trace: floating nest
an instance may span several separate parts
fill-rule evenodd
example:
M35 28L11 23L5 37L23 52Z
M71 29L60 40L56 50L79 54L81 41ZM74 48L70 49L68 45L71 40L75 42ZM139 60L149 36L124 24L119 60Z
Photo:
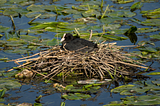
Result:
M137 61L130 58L129 57L129 53L128 55L120 51L120 47L113 44L98 44L99 50L92 52L89 53L73 52L65 50L66 51L61 51L60 46L54 46L51 50L39 52L39 53L26 57L21 58L14 60L10 60L13 61L19 65L18 68L24 69L27 70L32 73L31 76L33 78L37 78L37 74L41 75L41 79L54 80L56 76L61 74L63 82L66 77L71 76L81 76L89 78L97 77L101 79L104 79L105 77L118 78L126 76L135 76L142 68L145 69L149 68L145 65ZM10 71L14 69L11 69L7 71ZM19 64L22 63L23 61L23 64Z

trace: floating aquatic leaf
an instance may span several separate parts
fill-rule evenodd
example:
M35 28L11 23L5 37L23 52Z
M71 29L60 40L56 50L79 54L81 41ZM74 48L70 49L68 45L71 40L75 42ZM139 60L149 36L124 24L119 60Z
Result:
M89 94L75 93L74 94L70 93L68 95L64 94L66 95L62 95L62 98L64 98L68 100L74 100L87 99L91 97Z
M4 32L8 30L9 28L10 27L5 27L0 25L0 32Z
M116 30L109 31L106 33L113 34L123 34L129 29L114 29Z
M0 4L3 4L7 2L7 0L0 0Z
M122 4L133 2L135 1L133 0L111 0L114 1L117 3Z
M160 27L160 19L146 19L145 21L141 22L141 24L149 26L156 26Z
M3 11L3 15L10 16L11 14L14 18L15 17L19 15L17 12L7 9Z
M159 28L137 28L139 29L135 32L138 33L145 33L154 32L160 30Z
M54 14L44 13L46 14L42 14L39 18L43 18L44 19L57 16L58 15Z
M60 41L57 39L53 38L52 40L47 41L47 46L53 46L58 45Z
M33 4L27 7L28 12L29 11L40 12L45 12L44 7L43 5L35 5Z
M137 2L135 3L130 7L131 11L132 12L136 10L137 9L142 9L140 8L144 5L140 2Z
M5 88L10 89L20 87L21 85L18 81L6 79L4 78L0 78L0 88Z
M142 11L140 12L144 15L141 15L148 18L160 18L160 13L159 15L160 11L160 8L153 10Z
M156 39L160 40L160 34L156 34L154 35L150 35L150 38L155 39Z
M82 13L83 17L99 17L101 15L100 12L97 11L93 9L89 10L88 10Z
M29 12L26 14L24 15L29 18L33 18L39 15L41 13L39 12Z
M27 0L9 0L9 2L14 3L18 3L27 2Z
M123 85L115 88L111 90L111 92L118 93L119 93L125 90L129 90L135 86L136 85L127 84L129 85Z
M141 24L141 21L136 18L134 18L130 19L130 20L136 23Z
M70 9L69 9L65 9L61 11L66 14L79 14L82 13L76 10Z
M119 24L108 24L104 26L104 29L107 30L113 30L118 29L122 26Z
M157 81L152 81L152 83L157 85L160 86L160 80L155 80ZM160 75L159 71L158 73L157 71L158 75ZM152 73L151 75L153 75ZM156 73L156 72L155 71L155 73ZM154 73L154 75L155 75L155 74Z
M124 37L121 37L113 35L103 35L102 37L106 38L108 40L126 40L128 38Z
M118 21L122 21L123 19L119 17L108 17L100 19L101 23L108 24L112 23L116 23Z
M150 52L153 53L158 51L154 48L150 47L140 47L142 48L137 48L142 51Z
M136 13L125 10L119 10L117 11L116 11L108 13L108 16L115 17L132 17L136 15Z
M20 35L20 38L27 41L38 42L39 42L39 38L34 36L26 35Z
M4 95L6 91L5 87L4 89L0 89L0 97L1 99Z
M147 75L160 75L160 72L150 72L152 73L148 73Z

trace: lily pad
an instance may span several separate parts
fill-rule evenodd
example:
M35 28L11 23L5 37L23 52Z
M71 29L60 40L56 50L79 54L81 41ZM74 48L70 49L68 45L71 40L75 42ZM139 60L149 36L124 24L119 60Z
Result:
M7 0L0 0L0 4L3 4L7 2Z
M6 79L4 78L0 78L0 88L12 89L15 88L22 86L21 85L18 81Z
M27 2L29 0L9 0L9 2L14 3L18 3Z
M128 38L124 37L121 37L113 35L103 35L102 37L106 38L108 40L126 40Z
M148 73L147 75L160 75L160 72L150 72L152 73Z
M135 1L133 0L111 0L114 1L117 3L122 4L133 2Z
M68 100L74 100L87 99L91 97L89 94L75 93L74 94L70 93L68 95L64 94L66 95L62 95L62 98L64 98Z
M145 33L154 32L160 30L159 28L138 28L136 32L137 33Z
M160 40L160 34L156 34L154 35L150 35L150 38L155 39L156 39Z
M138 9L142 9L140 8L144 5L140 2L137 2L135 3L130 7L131 11L132 12Z
M125 10L119 10L117 11L116 11L108 13L108 16L115 17L132 17L136 15L136 13Z
M100 19L100 22L105 24L116 23L118 21L122 21L123 19L119 17L108 17Z
M14 16L12 17L17 17L19 14L17 12L7 9L3 11L3 15L9 16L10 15Z
M0 26L0 32L4 32L8 30L10 28L8 27Z
M97 11L93 9L86 11L82 13L82 16L85 17L99 17L101 15L100 12Z
M153 10L142 11L140 12L144 15L141 15L148 18L160 18L160 8Z
M148 19L142 22L141 23L141 24L149 26L156 26L160 27L160 19Z
M28 12L29 11L40 12L45 12L44 7L43 5L35 5L33 4L27 7Z

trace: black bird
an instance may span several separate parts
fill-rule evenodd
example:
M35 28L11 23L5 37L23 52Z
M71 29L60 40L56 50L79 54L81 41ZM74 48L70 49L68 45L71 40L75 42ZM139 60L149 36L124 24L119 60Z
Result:
M84 53L94 51L98 49L97 44L94 43L87 40L76 37L73 37L73 35L69 33L65 33L62 38L61 40L62 44L61 49L64 50L65 50L65 49L69 51L82 52Z

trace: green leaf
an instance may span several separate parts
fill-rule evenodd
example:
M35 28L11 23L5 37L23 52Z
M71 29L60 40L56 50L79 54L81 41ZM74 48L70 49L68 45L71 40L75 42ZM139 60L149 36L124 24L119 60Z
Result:
M160 19L146 19L145 21L141 22L141 24L149 26L156 26L160 27Z
M136 15L136 13L125 10L117 10L119 11L115 11L108 13L108 16L115 17L132 17Z
M106 38L108 40L126 40L128 38L124 37L121 37L113 35L103 35L102 37Z
M0 97L1 99L4 95L6 91L6 89L1 89L0 92Z
M156 34L154 35L150 35L150 38L155 39L156 39L160 40L160 34Z
M11 89L16 88L21 86L21 85L18 81L6 79L4 78L0 78L0 88L4 88Z
M159 30L159 28L137 28L139 29L135 32L138 33L145 33L154 32Z
M131 11L132 12L138 9L142 9L140 8L144 5L140 2L137 2L135 3L130 7Z
M160 75L160 72L150 72L152 73L148 73L147 75Z

